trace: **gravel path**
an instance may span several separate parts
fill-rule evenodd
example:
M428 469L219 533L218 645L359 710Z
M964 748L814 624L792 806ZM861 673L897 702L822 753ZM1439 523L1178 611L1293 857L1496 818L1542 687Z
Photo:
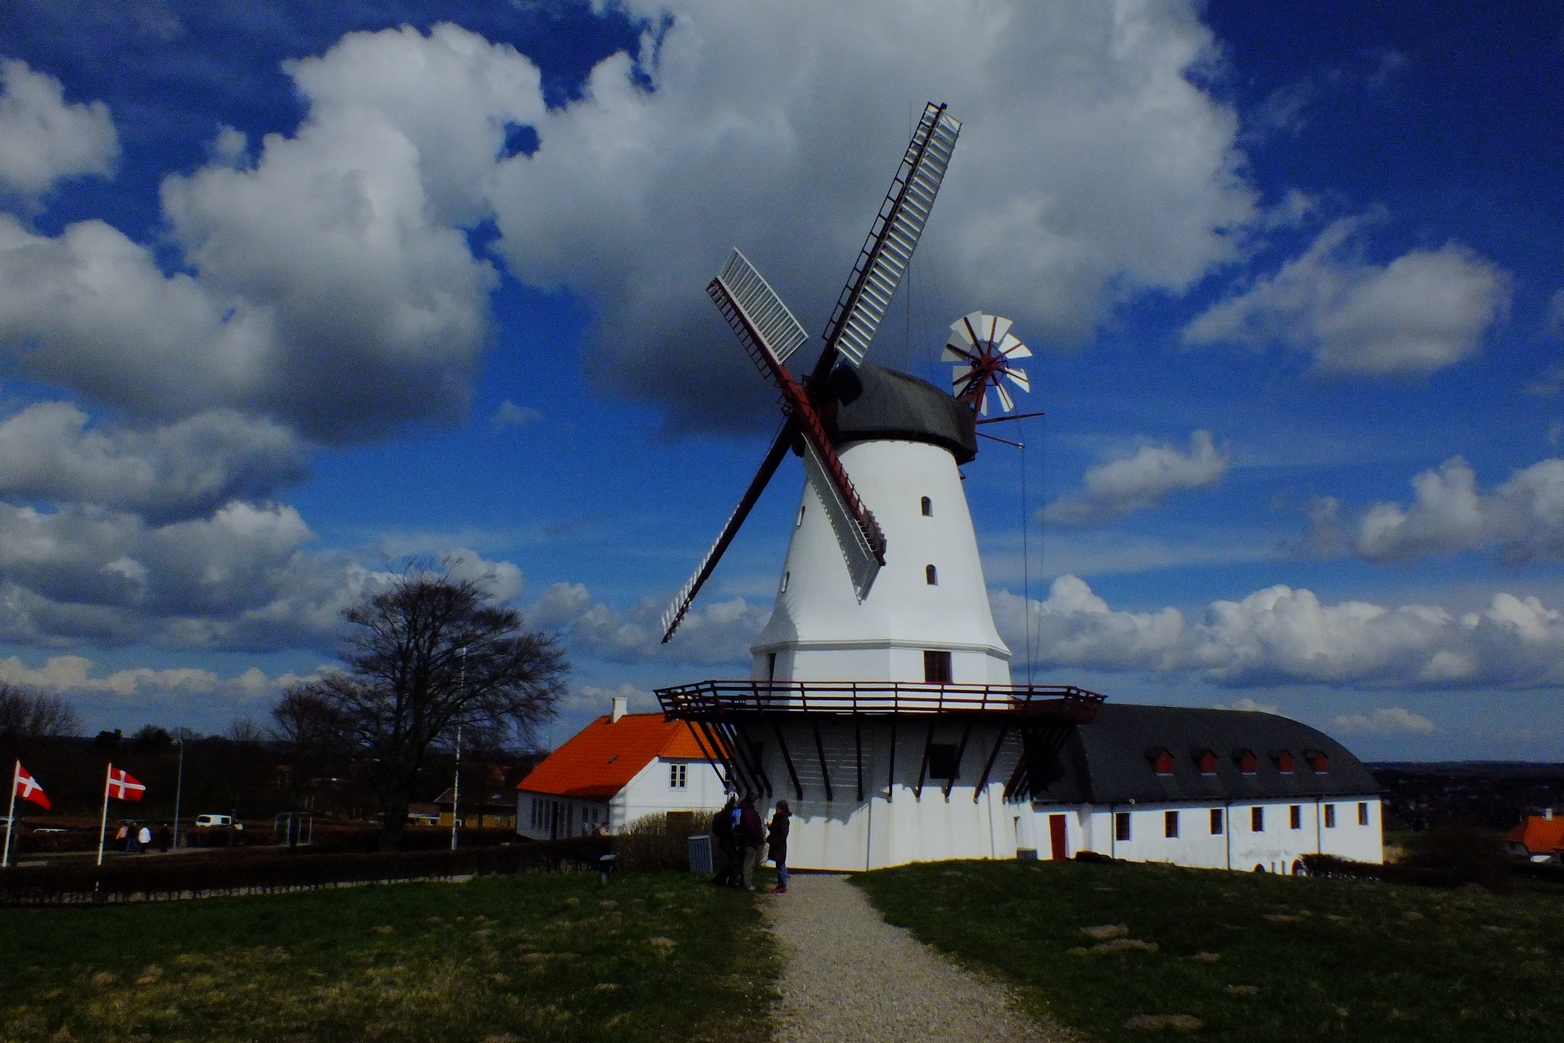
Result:
M907 931L887 925L858 889L839 876L794 874L788 895L767 896L763 903L769 926L781 943L786 963L782 978L775 1043L891 1043L895 1041L994 1041L998 1043L1063 1043L1076 1037L1055 1026L1040 1026L1024 1015L1003 985L961 968L914 939Z

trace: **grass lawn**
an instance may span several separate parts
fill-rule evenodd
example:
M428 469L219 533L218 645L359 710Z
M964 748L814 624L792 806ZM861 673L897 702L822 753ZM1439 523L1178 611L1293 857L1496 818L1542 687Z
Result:
M763 1038L778 960L749 895L711 887L699 876L622 874L604 888L593 874L480 877L465 884L425 883L337 889L305 893L96 908L0 909L0 1040L317 1041L378 1040L504 1043L537 1040L681 1041Z
M1507 895L1142 865L1038 862L958 862L908 866L854 877L889 920L957 957L995 969L1020 983L1027 1002L1067 1024L1106 1040L1143 1040L1164 1034L1125 1027L1136 1016L1190 1015L1204 1024L1188 1038L1236 1043L1335 1040L1405 1043L1555 1040L1564 1017L1564 891L1523 884Z

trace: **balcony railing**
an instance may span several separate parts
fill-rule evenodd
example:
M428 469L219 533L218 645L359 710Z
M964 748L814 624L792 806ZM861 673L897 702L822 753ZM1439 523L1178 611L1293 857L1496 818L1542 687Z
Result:
M1042 685L968 685L878 681L829 681L773 682L737 680L710 680L655 691L666 715L685 720L712 720L737 715L766 714L802 714L859 715L1001 713L1079 723L1091 722L1106 696L1072 686Z

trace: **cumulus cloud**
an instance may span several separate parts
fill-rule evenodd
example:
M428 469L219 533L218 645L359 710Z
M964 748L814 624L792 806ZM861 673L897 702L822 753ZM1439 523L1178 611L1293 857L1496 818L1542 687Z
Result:
M1213 708L1220 709L1228 709L1247 712L1257 712L1275 715L1280 713L1279 705L1261 703L1249 697L1244 697L1234 701L1231 705L1225 704L1214 704Z
M0 422L0 496L89 504L139 513L155 523L206 515L233 500L264 498L306 473L306 448L291 430L268 420L255 420L227 410L203 413L169 424L140 428L91 425L89 415L71 403L57 401L33 404Z
M532 407L519 406L507 399L501 403L489 421L490 430L496 432L511 428L524 428L529 427L541 421L543 417L542 412Z
M569 286L601 308L592 366L621 394L658 400L686 424L751 427L772 421L768 395L701 292L731 245L741 245L809 328L822 328L906 143L909 98L946 101L965 127L918 257L946 293L949 315L928 332L937 346L945 323L982 301L1000 302L1032 340L1080 339L1124 293L1152 287L1178 291L1235 254L1234 233L1255 218L1254 193L1240 175L1236 114L1194 85L1189 72L1218 60L1218 51L1194 4L1124 2L1107 5L881 0L848 8L823 0L754 8L710 0L676 4L663 32L647 34L637 55L616 54L593 70L582 99L541 117L537 152L501 162L492 196L502 237L496 248L521 279L544 287ZM662 26L666 9L647 0L626 5L630 14ZM698 362L704 380L693 386L687 376Z
M1325 497L1311 506L1310 548L1322 554L1349 553L1374 561L1397 561L1476 550L1493 552L1504 563L1518 565L1540 559L1555 560L1564 556L1564 459L1550 458L1524 468L1488 492L1479 491L1474 470L1459 455L1411 479L1415 497L1410 505L1387 502L1374 503L1351 519L1343 519L1340 501Z
M48 74L34 71L23 60L0 58L0 190L34 201L60 180L91 174L111 176L120 153L118 138L108 107L100 101L66 104L62 83Z
M663 645L660 618L668 601L644 598L625 612L594 600L585 584L552 584L527 610L529 625L564 634L571 649L584 655L613 662L659 661L740 667L747 677L750 645L769 617L771 610L737 597L698 605L687 614L673 640Z
M1437 730L1432 720L1401 707L1385 707L1376 709L1364 714L1338 715L1333 722L1335 732L1345 736L1361 735L1387 737L1434 734Z
M46 692L73 695L104 695L127 701L136 701L155 694L225 695L235 699L251 700L278 696L289 685L309 678L293 673L285 673L274 678L254 667L227 677L201 668L135 668L99 673L93 660L81 656L63 655L50 657L41 667L28 667L16 656L0 659L0 680L17 685L26 685Z
M1041 513L1042 520L1055 524L1074 525L1096 524L1155 507L1170 493L1215 485L1225 476L1229 462L1227 452L1216 449L1209 431L1199 430L1191 435L1187 451L1170 444L1141 446L1134 454L1097 465L1085 472L1085 490L1063 496L1045 507Z
M655 694L626 682L612 688L587 685L572 687L565 701L565 707L605 714L611 711L613 698L624 698L628 700L629 711L635 713L656 711L659 707Z
M1442 606L1413 604L1389 606L1360 601L1325 604L1313 592L1280 585L1260 590L1238 601L1218 600L1209 604L1199 618L1188 618L1176 608L1139 612L1113 609L1080 578L1066 575L1054 581L1048 598L1031 606L1030 618L1040 637L1036 661L1039 666L1195 674L1215 684L1236 687L1293 683L1319 683L1356 688L1454 689L1480 687L1538 688L1564 682L1564 615L1536 599L1499 592L1482 612L1456 613ZM1024 648L1026 609L1020 597L1000 591L991 597L999 630L1013 648Z
M1362 221L1344 218L1328 227L1304 254L1235 296L1213 306L1185 327L1184 342L1201 346L1225 342L1260 348L1279 345L1310 353L1319 372L1351 375L1426 374L1455 364L1478 353L1486 332L1508 313L1511 280L1501 268L1458 243L1449 243L1437 250L1413 250L1382 266L1363 260L1357 237Z

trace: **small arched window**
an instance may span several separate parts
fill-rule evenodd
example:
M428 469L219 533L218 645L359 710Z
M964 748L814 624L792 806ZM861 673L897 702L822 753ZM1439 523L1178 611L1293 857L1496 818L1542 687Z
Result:
M790 581L790 571L785 571L780 587L780 592L785 593L788 589Z
M1152 759L1155 772L1160 775L1172 775L1175 767L1174 757L1167 749L1159 749Z
M933 513L932 506L932 501L930 497L926 496L921 498L921 514L925 517L932 517Z
M926 581L927 585L938 585L938 579L936 566L932 564L928 564L925 569Z
M801 504L798 512L795 527L800 527L802 524L805 516L806 506L805 504Z

